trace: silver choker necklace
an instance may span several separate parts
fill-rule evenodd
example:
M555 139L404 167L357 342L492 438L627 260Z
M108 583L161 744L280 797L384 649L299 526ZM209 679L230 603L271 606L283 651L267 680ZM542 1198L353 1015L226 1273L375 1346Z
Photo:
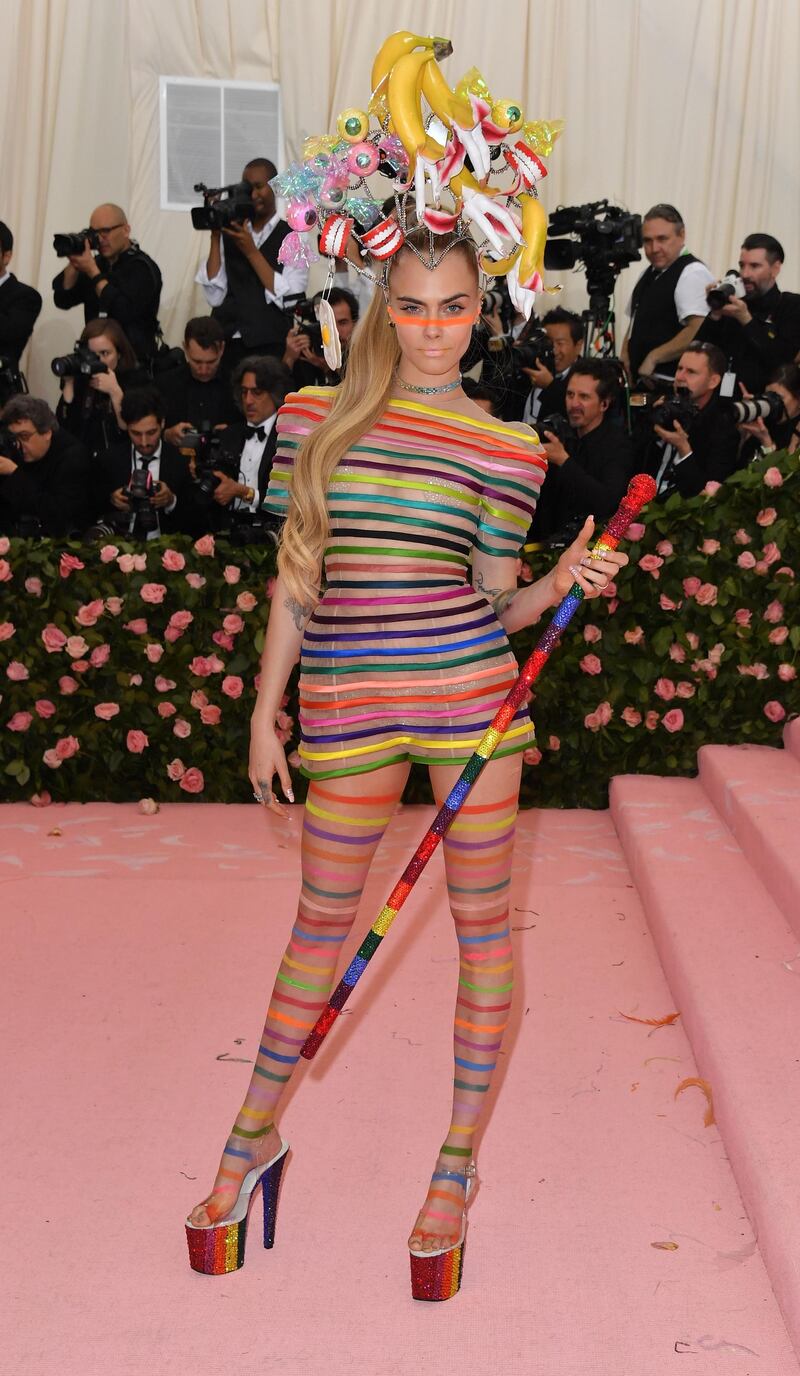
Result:
M417 394L428 395L444 394L454 391L460 387L462 382L462 376L460 373L455 380L440 386L422 386L408 383L402 380L398 377L395 378L397 385L404 390Z

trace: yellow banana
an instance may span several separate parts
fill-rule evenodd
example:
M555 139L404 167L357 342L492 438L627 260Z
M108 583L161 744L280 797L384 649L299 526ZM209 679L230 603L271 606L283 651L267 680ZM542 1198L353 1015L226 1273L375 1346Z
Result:
M433 60L433 50L427 48L402 55L393 65L388 78L387 101L393 126L409 157L413 169L416 158L419 155L436 162L444 155L444 148L427 134L423 121L420 100L422 75L424 66Z
M519 281L523 285L537 272L542 276L544 269L544 253L548 222L548 215L542 204L536 197L523 193L518 196L522 217L522 232L524 243L523 251L519 260Z
M453 51L449 39L414 34L409 31L397 31L385 40L374 59L371 76L371 89L374 96L380 85L385 81L394 65L399 58L421 47L434 51L443 56Z
M471 105L467 100L457 96L449 86L435 58L424 66L422 77L422 90L431 108L447 127L454 123L469 130L476 124Z
M461 172L449 180L448 186L453 195L460 199L464 188L490 197L494 197L500 194L499 188L495 189L489 186L485 186L474 177L467 168L463 168Z
M523 250L521 245L517 245L511 254L505 258L497 260L482 254L480 264L482 271L491 276L503 276L511 270L520 257Z

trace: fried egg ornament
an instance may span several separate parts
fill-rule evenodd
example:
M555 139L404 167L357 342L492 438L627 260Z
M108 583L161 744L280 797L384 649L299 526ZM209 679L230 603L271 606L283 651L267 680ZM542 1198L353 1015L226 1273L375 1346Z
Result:
M315 311L321 330L323 346L323 355L330 370L335 372L340 368L342 360L341 344L334 312L328 299L324 298L317 303Z

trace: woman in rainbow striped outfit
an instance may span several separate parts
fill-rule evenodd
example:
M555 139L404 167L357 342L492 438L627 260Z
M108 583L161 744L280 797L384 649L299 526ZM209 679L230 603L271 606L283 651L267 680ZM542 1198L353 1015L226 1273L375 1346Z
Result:
M277 975L251 1083L227 1141L213 1190L187 1221L190 1255L195 1269L218 1274L242 1264L249 1195L263 1183L266 1246L272 1243L278 1186L287 1148L275 1125L275 1112L307 1034L326 1003L376 847L403 793L412 761L427 765L438 803L446 796L518 674L506 634L531 624L562 599L577 578L587 596L597 596L628 558L619 552L589 563L591 519L545 578L517 590L516 565L547 465L542 448L530 428L495 421L463 394L459 367L482 304L476 253L470 238L438 235L435 267L422 259L426 230L410 234L354 337L344 381L338 389L306 389L289 397L278 415L278 446L267 498L270 509L286 515L253 723L249 774L257 799L279 815L284 809L272 792L274 776L291 802L291 780L274 722L292 667L300 658L301 761L310 782L302 832L302 885L296 920ZM529 715L521 708L443 844L447 883L460 959L454 1021L455 1092L428 1193L411 1232L412 1291L416 1298L447 1299L459 1288L474 1139L512 1005L513 963L509 921L509 890L522 751L535 740Z

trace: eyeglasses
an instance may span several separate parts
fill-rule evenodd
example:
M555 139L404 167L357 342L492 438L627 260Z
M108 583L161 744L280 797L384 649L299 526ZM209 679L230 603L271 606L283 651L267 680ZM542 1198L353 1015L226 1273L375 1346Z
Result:
M11 431L15 438L19 443L24 445L31 442L34 438L37 432L36 431L28 432Z
M94 231L99 236L108 236L112 231L123 227L124 222L120 222L108 227L96 227Z

